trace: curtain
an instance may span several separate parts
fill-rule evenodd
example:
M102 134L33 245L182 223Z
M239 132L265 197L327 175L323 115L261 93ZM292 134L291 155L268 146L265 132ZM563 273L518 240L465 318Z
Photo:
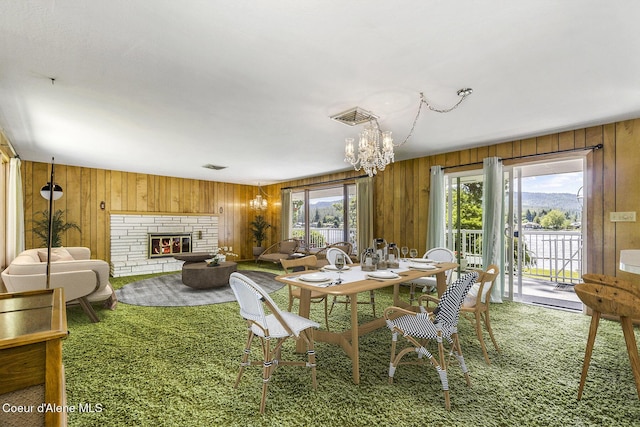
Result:
M292 215L291 196L292 192L291 189L283 189L281 193L281 240L286 240L292 237L291 232L291 227L292 223L291 219Z
M19 158L11 158L9 168L9 175L6 196L6 227L5 266L9 264L19 253L23 251L25 246L24 235L24 210L22 184L20 166L21 168L21 162Z
M374 223L373 216L373 177L364 177L356 179L356 200L357 222L357 252L358 256L367 248L372 244L373 238L373 227Z
M501 272L504 272L504 179L502 163L500 158L492 157L483 159L483 199L482 203L483 221L483 236L482 243L483 265L485 268L491 264L495 264L499 266ZM503 273L497 279L491 294L491 302L502 302L502 297L504 289Z
M445 247L445 190L444 171L441 166L432 166L430 174L429 214L428 218L426 248L427 250L438 247Z

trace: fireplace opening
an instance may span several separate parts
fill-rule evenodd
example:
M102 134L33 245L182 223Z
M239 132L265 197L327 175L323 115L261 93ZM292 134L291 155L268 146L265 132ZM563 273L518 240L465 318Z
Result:
M191 233L184 233L170 234L149 234L149 258L170 257L176 254L191 253L191 243L192 237Z

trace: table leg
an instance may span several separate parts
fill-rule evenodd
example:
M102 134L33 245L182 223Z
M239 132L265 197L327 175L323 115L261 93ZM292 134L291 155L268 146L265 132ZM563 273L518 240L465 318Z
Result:
M310 302L311 291L307 289L300 288L299 315L308 319L310 315ZM304 340L298 339L296 342L296 353L306 353L307 349Z
M436 274L436 279L437 283L436 287L438 296L440 298L445 291L447 286L445 273L444 271Z
M360 379L359 368L359 332L357 298L357 294L349 295L351 303L351 348L352 370L353 380L355 384L359 384Z
M398 283L396 284L394 284L393 297L393 302L394 306L398 306L399 302L400 302L399 293L400 284Z
M599 323L600 316L600 312L594 310L592 314L589 331L587 343L585 351L585 355L583 361L583 367L580 381L579 385L578 396L577 400L581 399L588 371L593 348L596 336Z
M635 380L639 400L640 398L640 360L638 354L637 346L635 338L633 325L631 319L625 316L621 316L621 322L629 357L632 370Z

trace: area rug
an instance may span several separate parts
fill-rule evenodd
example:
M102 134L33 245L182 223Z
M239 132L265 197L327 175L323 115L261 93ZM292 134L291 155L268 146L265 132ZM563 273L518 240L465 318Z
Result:
M235 297L229 286L210 289L193 289L183 284L181 280L181 272L176 274L164 275L131 283L115 291L119 302L132 305L145 306L160 306L165 307L206 305L234 301ZM276 291L285 285L274 280L276 274L260 271L242 271L241 273L252 279L269 293Z

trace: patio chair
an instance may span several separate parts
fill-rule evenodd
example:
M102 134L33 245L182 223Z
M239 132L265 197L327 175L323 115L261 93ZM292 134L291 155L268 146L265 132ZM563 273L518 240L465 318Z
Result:
M331 244L321 249L314 254L318 257L318 263L323 263L323 261L328 262L326 259L327 251L329 248L339 248L344 252L353 260L351 257L353 250L353 245L350 243L345 241L343 242L339 242Z
M344 256L346 264L353 264L353 262L346 252L336 247L331 247L327 249L326 257L330 265L335 265L336 254L342 253ZM345 304L345 310L351 302L349 296L344 296L344 298L339 298L338 296L334 296L331 306L329 310L330 315L335 304ZM357 301L357 304L369 304L372 306L373 316L376 317L375 306L375 295L373 290L370 290L369 301Z
M258 257L256 261L263 261L272 262L278 264L281 259L288 259L292 258L292 256L298 249L300 245L300 241L296 239L290 238L276 243L266 248L264 252Z
M417 278L409 282L404 282L403 285L410 285L410 298L409 303L412 304L415 299L415 290L417 286L422 287L424 293L431 292L437 287L437 279L434 277L423 277ZM453 251L443 247L429 249L422 257L426 259L431 259L437 262L455 262L455 255ZM445 273L447 286L451 283L452 275L452 270L447 270Z
M272 374L281 365L305 366L311 368L313 389L317 388L313 329L318 328L319 324L308 319L286 311L281 311L266 291L249 278L239 273L232 273L230 277L230 285L240 306L240 314L248 323L248 336L238 376L234 385L236 389L246 366L257 365L263 365L263 381L260 413L264 413L265 409L268 384ZM308 361L280 361L282 345L288 338L301 339L306 342ZM262 360L249 361L250 351L253 340L256 336L260 339L262 350ZM264 305L271 314L265 314Z
M466 295L472 285L478 277L478 272L472 272L463 276L450 285L443 294L435 310L430 313L420 305L420 313L397 307L390 307L385 310L384 315L388 327L392 332L391 357L389 372L389 384L393 383L393 378L397 367L402 364L424 364L428 361L438 372L444 394L446 410L450 410L449 386L447 372L453 355L458 362L465 377L467 385L471 386L470 377L464 359L458 337L457 327L461 306ZM403 336L411 345L396 354L398 336ZM425 346L430 339L437 342L438 353L437 357L427 350ZM401 361L404 356L412 352L416 352L418 356L417 360ZM445 359L444 339L449 343L448 359ZM425 298L433 298L428 295L424 295Z
M632 371L635 381L638 396L640 400L640 363L632 319L640 317L640 288L631 283L614 277L592 274L586 274L582 276L585 283L580 283L574 286L574 290L582 302L593 311L585 352L577 400L581 399L587 375L600 318L602 314L619 317L624 336Z
M281 260L281 264L286 273L291 273L300 269L305 271L316 269L317 261L317 257L314 255L310 255L301 258L288 260L284 259ZM324 312L326 328L329 332L327 294L316 291L311 291L311 303L324 303ZM294 299L300 299L300 295L301 291L298 287L288 284L289 292L289 296L288 311L291 311L293 305Z

